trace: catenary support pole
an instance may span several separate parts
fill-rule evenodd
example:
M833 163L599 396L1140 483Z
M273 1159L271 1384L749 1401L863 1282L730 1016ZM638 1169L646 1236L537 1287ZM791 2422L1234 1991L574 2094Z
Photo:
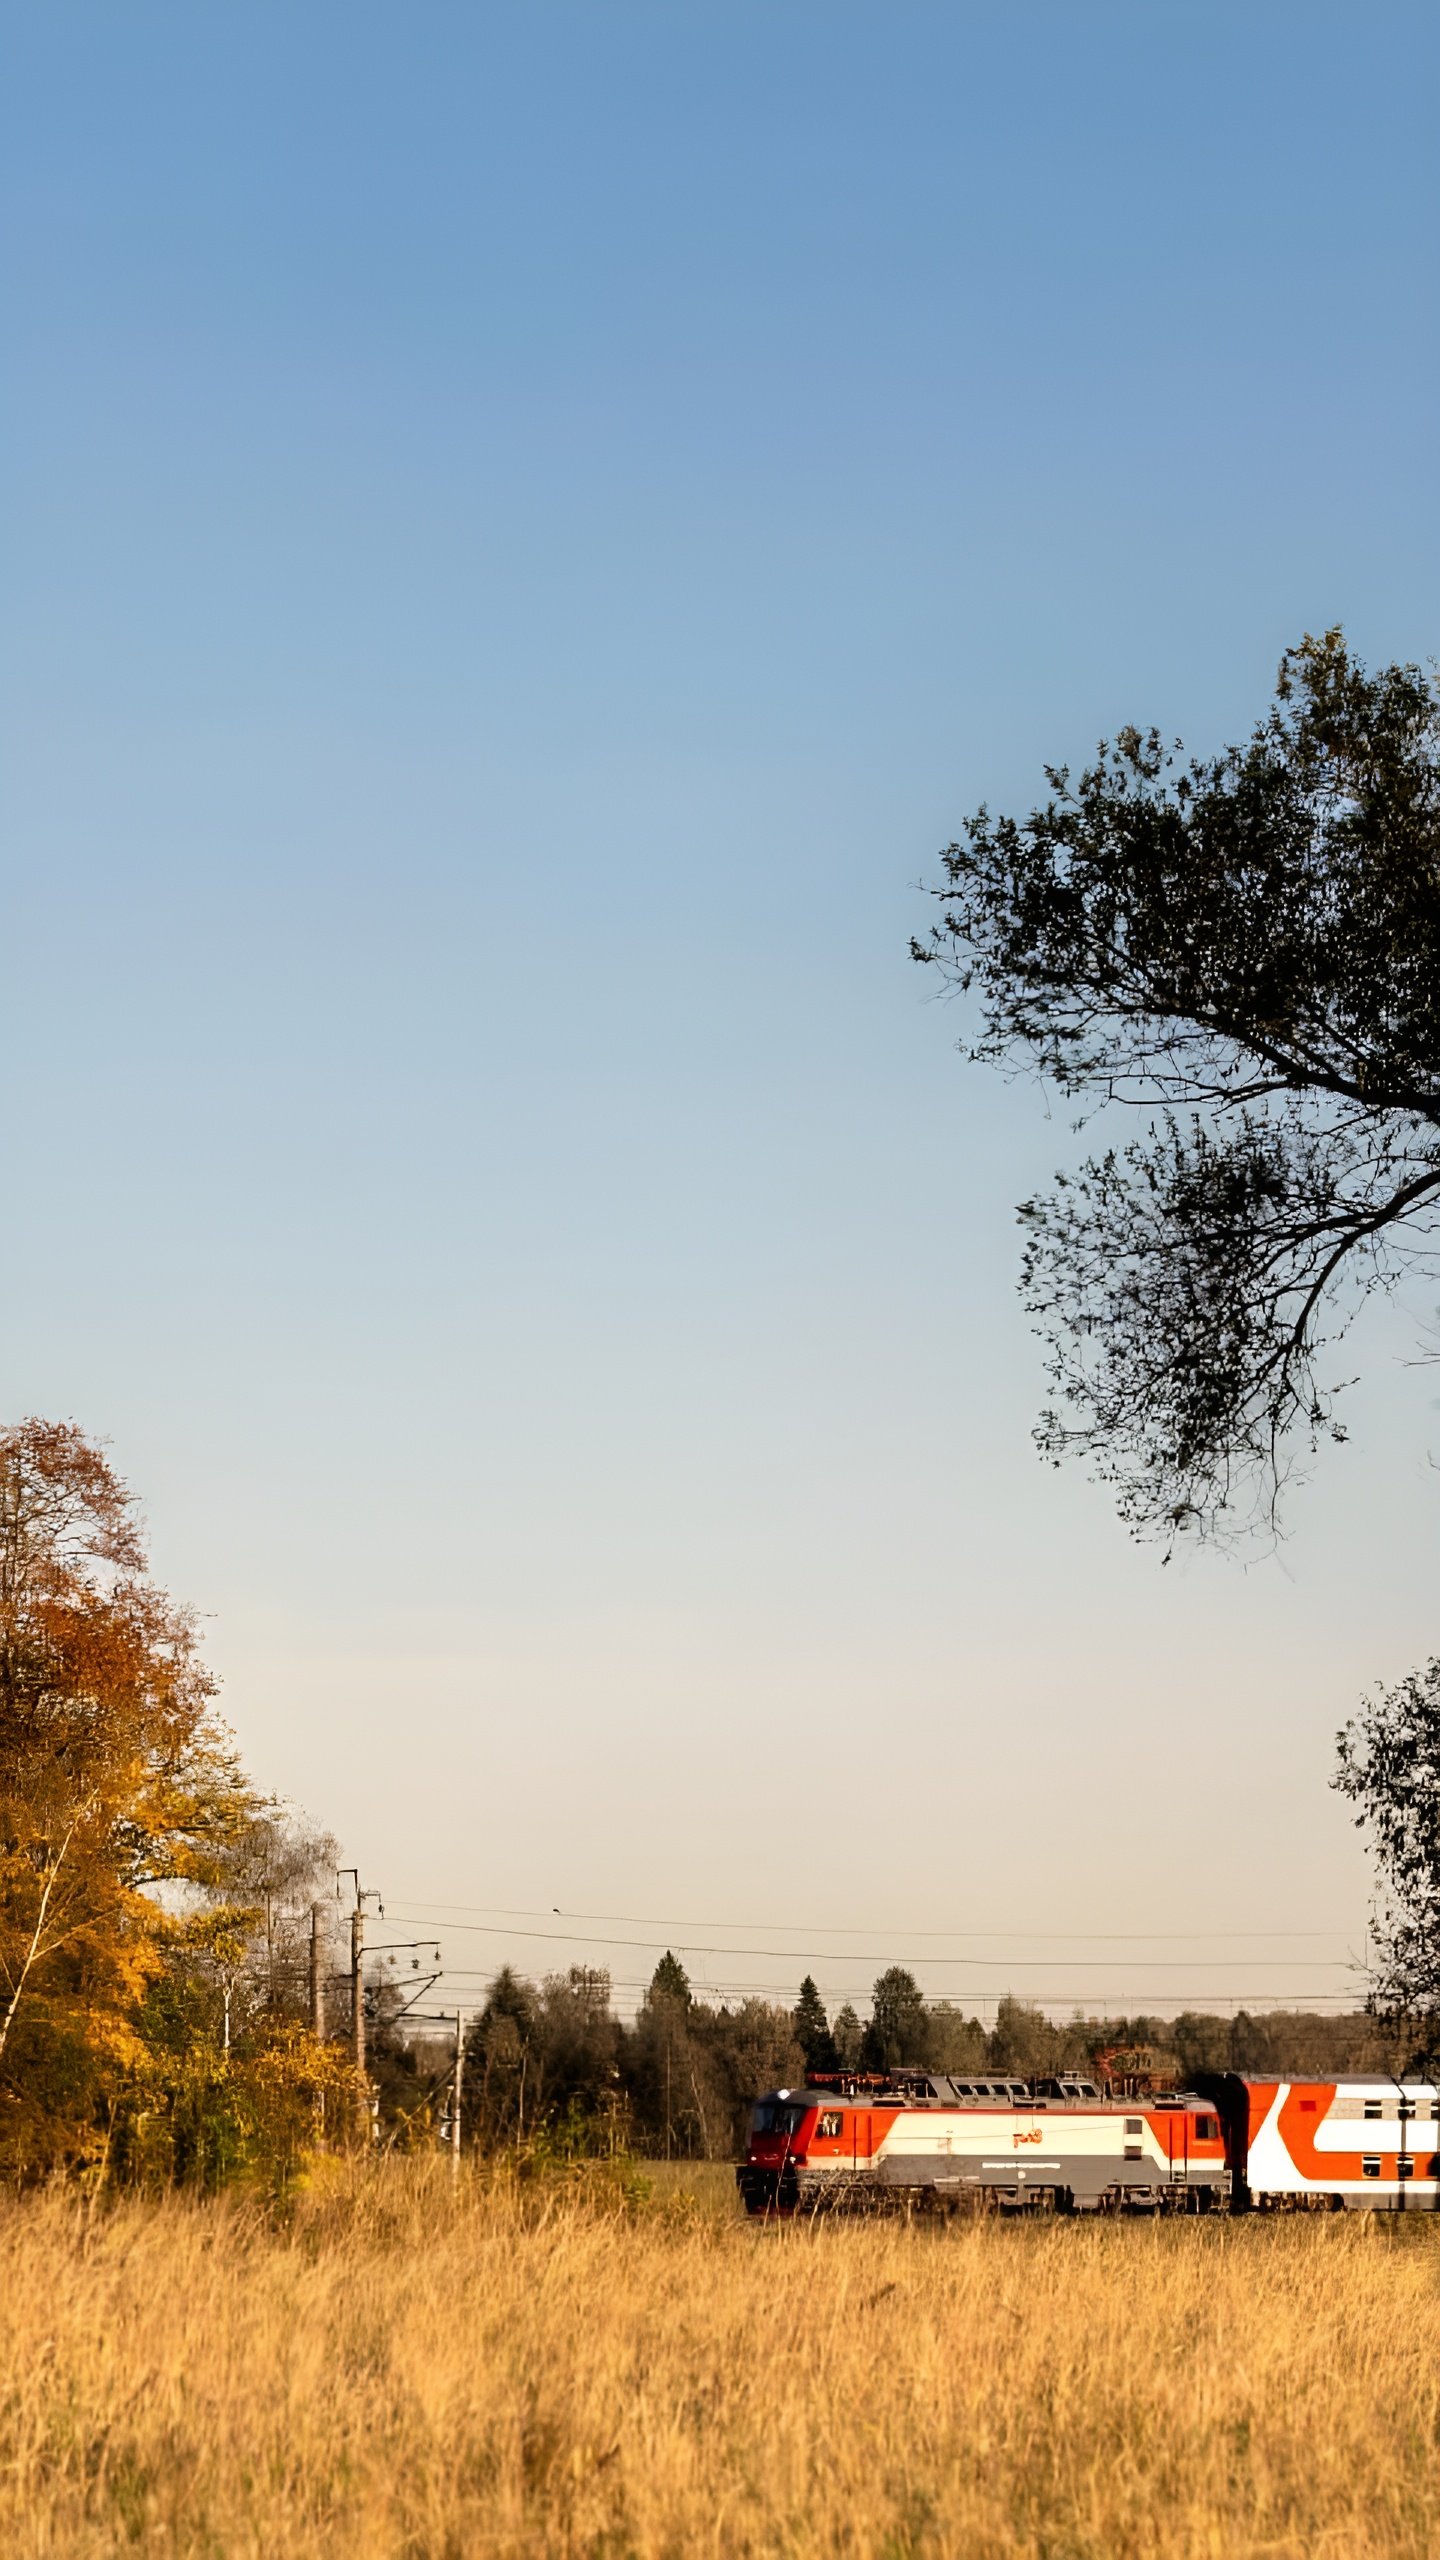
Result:
M377 1889L361 1887L358 1869L341 1869L336 1883L347 1874L354 1879L354 1905L351 1915L351 2037L359 2134L362 2142L370 2141L376 2130L366 2069L366 2030L363 1970L364 1938L364 1907L367 1900L375 1900L380 1915L384 1917L384 1903Z
M351 1916L352 2053L355 2069L363 2084L366 2067L365 2019L363 1989L364 1910L357 1889L357 1900Z

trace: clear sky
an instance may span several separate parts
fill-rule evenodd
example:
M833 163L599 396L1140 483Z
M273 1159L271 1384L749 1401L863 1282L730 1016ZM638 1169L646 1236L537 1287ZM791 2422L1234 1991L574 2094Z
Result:
M1426 5L782 0L46 3L2 12L5 1249L0 1264L3 1410L73 1416L103 1436L145 1499L161 1576L206 1612L229 1713L255 1772L329 1822L396 1911L454 1905L453 1973L606 1955L623 1986L675 1942L700 1982L793 1985L804 1958L837 1996L893 1954L967 2002L1009 1988L1093 2006L1333 1993L1364 1930L1365 1870L1328 1775L1334 1731L1362 1692L1435 1648L1440 1422L1413 1292L1358 1342L1351 1443L1296 1502L1280 1556L1172 1564L1131 1546L1100 1492L1032 1456L1041 1361L1016 1302L1013 1205L1073 1148L1063 1114L958 1059L959 1021L905 957L937 851L977 801L1028 806L1041 772L1129 718L1212 748L1259 712L1286 642L1340 618L1368 657L1430 655L1437 616L1437 13Z

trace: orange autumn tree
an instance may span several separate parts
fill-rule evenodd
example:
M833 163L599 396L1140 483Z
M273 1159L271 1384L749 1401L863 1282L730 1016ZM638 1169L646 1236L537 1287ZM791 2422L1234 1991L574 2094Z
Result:
M94 2150L126 2077L147 2061L136 2018L184 1925L182 1906L221 1890L236 1848L259 1808L214 1710L214 1681L198 1655L193 1619L151 1581L131 1496L99 1449L74 1426L31 1419L0 1432L0 2165L20 2175Z

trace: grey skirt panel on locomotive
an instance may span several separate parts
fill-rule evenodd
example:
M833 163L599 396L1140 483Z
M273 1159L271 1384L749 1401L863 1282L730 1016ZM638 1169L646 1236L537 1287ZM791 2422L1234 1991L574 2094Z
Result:
M952 2196L970 2189L990 2187L1022 2191L1050 2188L1068 2191L1078 2199L1098 2198L1117 2189L1142 2191L1210 2189L1223 2195L1229 2178L1223 2164L1178 2165L1172 2174L1151 2159L1127 2160L1103 2153L1078 2153L1049 2159L1031 2156L1022 2162L1003 2157L969 2160L947 2153L913 2152L884 2156L875 2166L876 2183L888 2187L920 2187Z

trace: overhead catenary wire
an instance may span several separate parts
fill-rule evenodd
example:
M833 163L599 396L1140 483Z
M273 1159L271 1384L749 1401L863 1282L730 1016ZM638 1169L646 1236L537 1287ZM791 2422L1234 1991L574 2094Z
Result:
M1157 1998L1168 2006L1178 2000L1183 2007L1210 2002L1222 2007L1268 2002L1276 2006L1330 2004L1363 2005L1359 1989L1319 1991L1309 1987L1280 1990L1251 1987L1241 1990L1233 1987L1220 1991L1185 1988L1182 1994L1153 1987L1148 1994L1137 1986L1135 2006L1142 2008ZM1026 1987L1026 1998L1035 2003L1067 2004L1096 2003L1107 2014L1130 2007L1123 1984L1087 1989ZM718 1998L736 1996L778 1997L776 1984L726 1978L700 1986L707 1995ZM967 1986L966 2000L985 2007L1013 1995L1013 1985L993 1982L986 1986ZM869 2001L874 1984L826 1984L821 1988L830 2000ZM495 1976L480 1970L451 1968L442 1977L448 1984L487 1985ZM649 1977L611 1978L608 1985L613 1992L644 1992L650 1988Z
M699 1918L658 1918L653 1915L624 1915L566 1912L555 1905L543 1910L416 1901L411 1908L395 1902L394 1917L416 1919L430 1912L462 1914L475 1921L566 1918L605 1926L655 1928L663 1933L711 1928L737 1932L765 1929L781 1935L838 1936L874 1935L873 1925ZM1003 1929L953 1927L939 1930L905 1927L894 1934L910 1938L1012 1940L1025 1943L1212 1944L1256 1941L1331 1941L1345 1934L1339 1927L1325 1930L1279 1930L1262 1927L1221 1931L1091 1931L1028 1929L1012 1925ZM467 1924L464 1916L445 1925L461 1927ZM767 1952L755 1949L721 1950L721 1952ZM843 1956L855 1950L838 1950Z
M1343 1989L1310 1984L1279 1989L1235 1978L1270 1971L1277 1946L1341 1942L1336 1930L1070 1931L969 1929L896 1931L925 1945L913 1952L850 1945L755 1944L756 1931L791 1939L874 1937L873 1923L842 1926L690 1919L663 1921L637 1915L594 1914L391 1898L392 1917L433 1928L439 1936L481 1936L516 1950L553 1948L606 1957L628 1951L648 1957L670 1951L703 1968L698 1996L718 2004L754 1996L784 2003L784 1989L773 1979L755 1980L748 1969L756 1962L815 1968L828 2003L869 2004L874 1984L828 1979L839 1967L907 1965L931 1975L938 1969L961 1975L953 1994L973 2009L988 2011L1017 1993L1037 2005L1110 2017L1156 2010L1284 2008L1357 2010L1364 2004L1362 1970L1351 1948L1326 1958L1282 1957L1286 1971L1325 1975L1350 1972L1357 1978ZM1209 1967L1219 1949L1269 1942L1269 1956L1219 1955L1230 1982L1224 1990L1196 1987L1183 1976ZM446 1966L441 1980L473 1999L501 1970L501 1945L494 1965ZM612 1994L644 1997L650 1978L618 1976L601 1961ZM986 1944L985 1954L944 1953L946 1939ZM1089 1983L1017 1980L1018 1976L1090 1975ZM736 1944L693 1938L692 1929L723 1930ZM610 1935L610 1931L654 1929L654 1937ZM1055 1952L1065 1945L1085 1946L1083 1957ZM1144 1957L1129 1951L1144 1945L1167 1951ZM1049 1949L1040 1955L1013 1952L1022 1945ZM1119 1977L1100 1986L1093 1977L1104 1972ZM1101 1951L1110 1945L1127 1951L1110 1958ZM506 1924L527 1920L545 1924L528 1928ZM548 1926L554 1919L591 1926ZM1209 1945L1212 1954L1178 1952Z
M930 1948L920 1955L900 1957L890 1949L725 1946L689 1939L687 1930L698 1925L725 1928L733 1933L778 1924L673 1922L655 1939L620 1938L577 1930L515 1929L479 1917L433 1919L432 1914L479 1913L487 1907L431 1903L402 1905L391 1899L391 1918L430 1922L436 1938L395 1942L368 1951L384 1957L434 1943L450 1930L530 1944L629 1950L644 1954L678 1950L681 1955L815 1965L828 1975L837 1963L915 1964L927 1970L939 1966L989 1974L990 1980L956 1985L974 2009L989 2010L1014 1994L1014 1972L1112 1970L1123 1977L1101 1988L1023 1986L1029 2001L1088 2013L1106 2020L1158 2003L1234 2011L1244 2007L1360 2007L1362 1996L1359 1981L1347 1989L1230 1987L1222 1992L1175 1983L1173 1976L1209 1965L1205 1957L1103 1958L1092 1950L1104 1944L1200 1944L1205 1933L1053 1933L1057 1943L1089 1943L1092 1953L1087 1958L943 1955ZM500 1968L444 1967L413 1987L401 2012L415 2025L454 2024L454 2010L438 2015L417 2008L418 2001L445 1985L473 2003L476 1986L489 1986ZM754 1997L778 2000L780 1986L723 1974L698 1986L706 1999L719 2002ZM826 1980L825 1995L830 2002L865 2003L873 1996L874 1984L839 1984ZM652 1987L649 1978L615 1978L607 1966L594 1968L605 1975L608 1991L642 1995ZM1002 1932L909 1930L907 1936L1001 1939ZM1289 1959L1296 1970L1335 1972L1341 1959ZM1229 1957L1230 1972L1268 1970L1270 1959ZM1273 1933L1277 1938L1314 1942L1340 1933L1301 1931ZM584 1918L552 1907L548 1913L509 1912L509 1918ZM1217 1942L1263 1938L1267 1932L1214 1932ZM1147 1988L1132 1981L1136 1971L1171 1977ZM1048 1933L1018 1931L1004 1934L1032 1944L1041 1942ZM653 1921L611 1919L610 1926L662 1927ZM831 1935L866 1935L860 1927ZM793 1934L778 1923L779 1935Z
M1094 1969L1101 1958L1007 1957L901 1953L890 1948L825 1950L812 1947L724 1946L684 1938L676 1931L649 1940L613 1937L578 1931L523 1930L476 1922L447 1922L446 1928L526 1943L615 1948L644 1953L673 1951L710 1957L761 1957L788 1962L833 1962L837 1955L844 1961L994 1971L998 1960L1010 1971ZM1209 1961L1203 1957L1125 1958L1114 1961L1132 1971L1184 1971ZM1295 1963L1313 1971L1331 1972L1342 1959L1296 1959ZM1270 1958L1236 1958L1229 1961L1238 1970L1268 1969Z

